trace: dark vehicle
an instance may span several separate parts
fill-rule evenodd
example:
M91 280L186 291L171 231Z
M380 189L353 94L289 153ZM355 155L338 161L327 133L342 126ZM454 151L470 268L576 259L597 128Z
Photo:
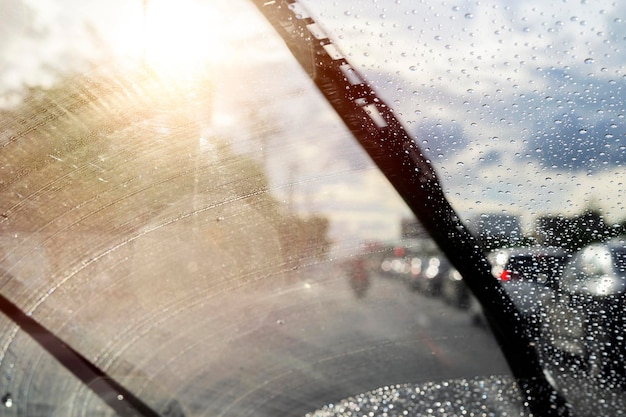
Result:
M501 249L492 252L487 256L492 266L492 275L500 281L503 287L511 297L519 311L530 317L538 324L541 320L541 314L542 306L552 294L552 290L558 286L558 281L568 257L568 252L561 248L541 247L525 247Z
M626 325L624 314L626 306L626 242L622 239L617 239L601 244L593 244L577 252L567 265L557 290L546 305L546 322L543 327L544 336L551 347L562 356L574 356L582 359L589 373L609 378L613 381L625 383L626 369L624 365Z
M530 282L546 286L554 286L562 272L568 254L563 248L533 246L535 247L523 247L500 249L493 252L488 256L492 266L492 274L498 279L503 282L518 281Z
M468 307L470 302L471 293L465 284L461 275L456 269L452 268L445 275L442 283L442 287L441 291L443 300L455 307L464 309Z
M402 246L395 246L392 250L388 250L381 262L381 266L380 267L382 272L387 274L396 278L402 278L405 274L409 272L412 257L407 252L406 248Z
M384 255L381 262L380 269L386 274L397 279L409 282L421 273L424 259L437 252L436 245L429 239L404 239L391 245Z
M494 0L479 1L235 0L10 0L0 2L0 415L10 417L200 417L492 415L549 417L619 415L626 411L623 385L606 383L605 373L621 373L620 334L610 334L609 342L618 345L598 372L580 372L591 349L567 362L545 350L534 336L543 324L530 321L492 273L482 242L468 228L476 217L501 226L480 225L489 246L539 239L572 249L625 233L626 75L624 5L618 1ZM471 292L469 309L459 310L380 274L386 243L421 238L428 234ZM599 313L614 325L624 318L623 309L606 310L610 295L590 296L568 311L570 294L560 288L558 306L583 321ZM403 277L413 266L405 260L430 258L436 253L418 250L398 257ZM360 271L350 261L367 254L367 291ZM606 331L593 327L584 337L602 339ZM582 287L611 290L602 279ZM417 219L421 228L403 229L405 219ZM519 213L514 229L504 228L512 212ZM528 229L542 217L542 233ZM485 327L473 325L479 311Z
M410 284L411 288L429 296L437 296L441 295L442 287L443 283L452 267L448 261L442 257L432 256L434 257L425 258L421 260L421 267L419 273L411 276Z

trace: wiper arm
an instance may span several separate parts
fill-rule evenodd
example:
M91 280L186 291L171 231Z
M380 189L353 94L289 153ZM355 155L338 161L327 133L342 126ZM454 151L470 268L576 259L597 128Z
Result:
M125 388L109 375L91 362L84 356L61 340L58 336L25 313L16 305L0 293L0 311L16 324L19 328L30 336L46 351L51 355L66 369L82 382L117 413L121 417L160 417L162 416L131 392ZM182 417L182 413L176 410L175 417Z
M569 412L564 399L549 382L543 372L538 355L526 330L526 319L519 315L510 297L491 275L488 261L482 251L477 251L478 243L461 221L446 198L434 168L395 116L392 111L351 65L302 6L294 0L252 0L282 38L296 59L378 167L396 189L422 224L460 273L483 307L485 315L515 377L533 413L546 416L567 416Z

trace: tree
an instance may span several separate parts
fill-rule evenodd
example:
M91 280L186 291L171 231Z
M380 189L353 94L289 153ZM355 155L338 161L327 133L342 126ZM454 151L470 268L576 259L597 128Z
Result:
M179 84L143 69L134 72L103 72L65 78L51 89L31 89L21 105L3 114L0 124L3 128L0 185L0 233L22 232L25 237L12 252L33 250L32 245L42 246L51 262L48 273L52 276L61 276L69 270L88 281L111 275L127 277L130 283L157 279L159 284L150 289L141 283L135 286L138 291L152 291L155 301L173 296L186 297L218 283L250 282L278 274L305 258L324 256L330 245L327 237L328 221L319 215L307 218L283 214L288 212L271 194L263 167L251 159L233 152L226 139L206 134L205 129L213 97L208 80L197 80L191 85Z
M535 234L539 243L548 246L556 246L561 247L569 251L576 251L592 243L604 241L624 233L624 228L620 226L616 227L610 225L606 223L599 209L589 205L582 213L571 217L561 216L544 216L537 219Z

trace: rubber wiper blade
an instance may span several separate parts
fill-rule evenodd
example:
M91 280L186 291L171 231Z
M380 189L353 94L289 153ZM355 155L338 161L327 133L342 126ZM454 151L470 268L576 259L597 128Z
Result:
M349 62L302 5L294 0L251 0L283 39L293 55L363 148L401 196L456 269L461 273L467 285L482 305L486 317L529 406L530 410L537 415L552 416L568 416L569 412L564 399L546 378L533 343L525 329L528 324L523 316L518 314L510 297L490 274L490 266L483 252L475 249L480 245L464 225L445 196L434 168L388 106Z
M68 345L55 334L28 315L6 297L0 293L0 311L31 337L47 352L51 355L65 368L89 388L95 394L107 404L121 417L167 417L167 414L178 417L182 417L182 413L178 411L173 415L169 412L162 416L154 410L143 401L90 361L83 355Z

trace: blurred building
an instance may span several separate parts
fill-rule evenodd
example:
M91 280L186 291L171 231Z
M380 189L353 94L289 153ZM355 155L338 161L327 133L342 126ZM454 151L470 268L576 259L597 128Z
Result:
M535 238L538 243L544 246L564 246L567 233L574 225L573 219L559 215L554 216L546 215L537 218L535 222Z
M468 228L484 247L491 249L504 246L517 246L523 244L525 239L522 232L519 216L500 213L484 213L475 217L472 221L468 223Z
M603 217L599 211L592 209L587 209L581 214L571 217L567 217L560 215L550 216L548 215L537 218L535 224L535 238L537 242L545 246L556 246L575 251L593 242L598 242L603 241L618 235L624 231L619 227L614 227L606 223Z
M426 231L418 220L413 218L406 218L401 220L401 239L429 239L430 237Z

